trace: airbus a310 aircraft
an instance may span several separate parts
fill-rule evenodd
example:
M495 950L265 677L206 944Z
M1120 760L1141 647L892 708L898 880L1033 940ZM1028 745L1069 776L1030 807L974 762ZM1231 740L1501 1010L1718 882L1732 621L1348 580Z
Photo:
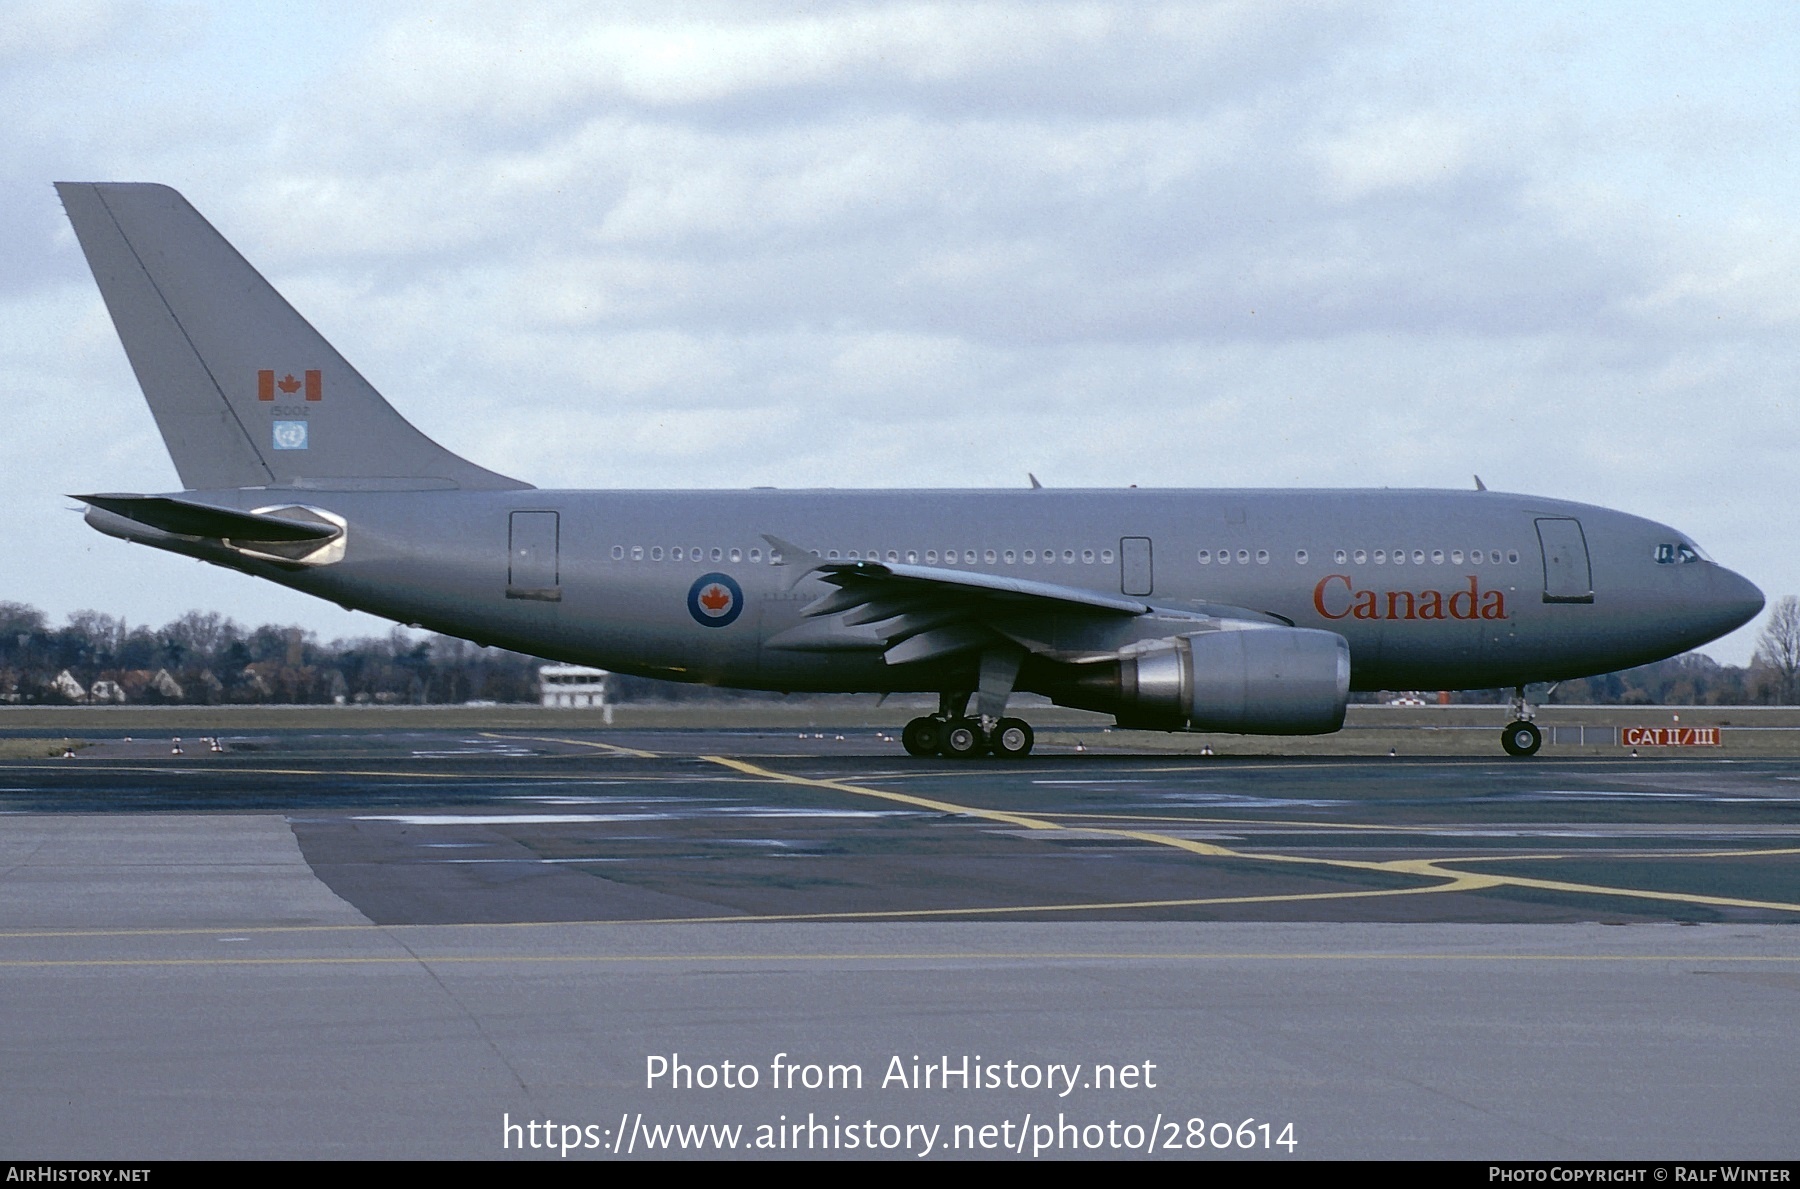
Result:
M407 423L178 192L159 184L61 183L58 190L185 491L81 496L98 531L242 571L354 608L477 642L632 674L771 691L937 692L940 712L908 723L903 744L913 754L1026 756L1033 730L1006 710L1016 690L1112 715L1124 727L1262 734L1323 734L1341 728L1350 690L1517 687L1503 748L1520 757L1540 747L1523 686L1644 664L1699 646L1745 623L1763 607L1761 592L1671 527L1600 507L1484 490L924 490L543 491L455 456Z

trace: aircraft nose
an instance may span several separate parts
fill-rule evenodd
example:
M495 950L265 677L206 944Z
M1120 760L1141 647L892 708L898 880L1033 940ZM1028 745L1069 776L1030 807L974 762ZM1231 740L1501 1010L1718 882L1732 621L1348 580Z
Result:
M1765 597L1758 587L1740 575L1723 567L1716 567L1708 609L1717 617L1720 634L1734 630L1754 618L1765 606Z

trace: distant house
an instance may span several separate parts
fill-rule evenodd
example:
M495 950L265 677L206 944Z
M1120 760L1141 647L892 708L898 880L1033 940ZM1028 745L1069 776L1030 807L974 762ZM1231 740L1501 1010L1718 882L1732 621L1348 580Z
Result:
M73 677L69 670L65 669L50 683L51 690L68 701L79 702L86 700L88 695L85 687Z
M238 701L265 701L273 696L274 691L269 679L262 670L268 670L271 674L280 667L270 661L246 666L231 691L232 699Z
M165 668L153 672L147 669L127 670L110 670L101 673L89 691L89 700L97 703L104 702L122 703L126 702L153 701L178 702L184 700L185 693L183 687Z
M89 690L88 697L93 703L124 703L127 699L126 690L115 680L102 677L95 680Z
M208 668L200 672L194 682L205 692L200 696L207 702L215 701L224 693L225 687L223 682Z
M608 699L608 671L574 665L553 664L541 666L538 671L541 705L547 708L605 708L607 721L611 722L611 709Z

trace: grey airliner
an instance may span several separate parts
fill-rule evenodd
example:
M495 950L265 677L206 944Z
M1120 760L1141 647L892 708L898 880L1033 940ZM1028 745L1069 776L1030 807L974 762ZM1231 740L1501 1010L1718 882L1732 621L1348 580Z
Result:
M909 722L902 739L912 755L1023 757L1033 746L1031 726L1006 711L1016 690L1112 715L1125 727L1258 734L1318 734L1340 729L1350 690L1516 688L1514 720L1501 733L1506 752L1530 756L1541 743L1523 687L1642 664L1697 647L1745 623L1763 607L1762 594L1675 529L1618 511L1552 499L1478 490L942 490L541 491L452 454L412 427L177 191L157 184L59 183L58 191L185 490L173 493L82 495L98 531L255 575L342 605L485 644L638 675L770 691L937 692L940 711Z

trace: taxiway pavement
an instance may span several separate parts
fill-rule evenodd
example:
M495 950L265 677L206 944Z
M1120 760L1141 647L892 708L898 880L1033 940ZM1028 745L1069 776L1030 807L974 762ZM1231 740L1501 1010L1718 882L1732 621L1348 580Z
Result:
M1594 1159L1790 1157L1800 964L1800 781L1784 762L1245 760L1064 753L1015 764L906 761L880 739L775 732L270 732L228 740L222 754L112 738L69 760L0 762L0 1042L10 1059L0 1098L0 1147L16 1159L277 1156L551 1157L506 1123L578 1124L570 1156L714 1155L732 1133L741 1153L855 1156L848 1125L889 1154L949 1156L1081 1156L1141 1155L1147 1133L1177 1141L1160 1155L1217 1159L1215 1123L1230 1122L1234 1155ZM1081 1067L1076 1088L912 1086L891 1076L918 1063ZM760 1071L754 1088L646 1086L650 1059L676 1055L694 1067L742 1062ZM796 1066L858 1068L863 1087L777 1087L777 1053ZM1148 1065L1154 1086L1100 1087L1095 1068Z

